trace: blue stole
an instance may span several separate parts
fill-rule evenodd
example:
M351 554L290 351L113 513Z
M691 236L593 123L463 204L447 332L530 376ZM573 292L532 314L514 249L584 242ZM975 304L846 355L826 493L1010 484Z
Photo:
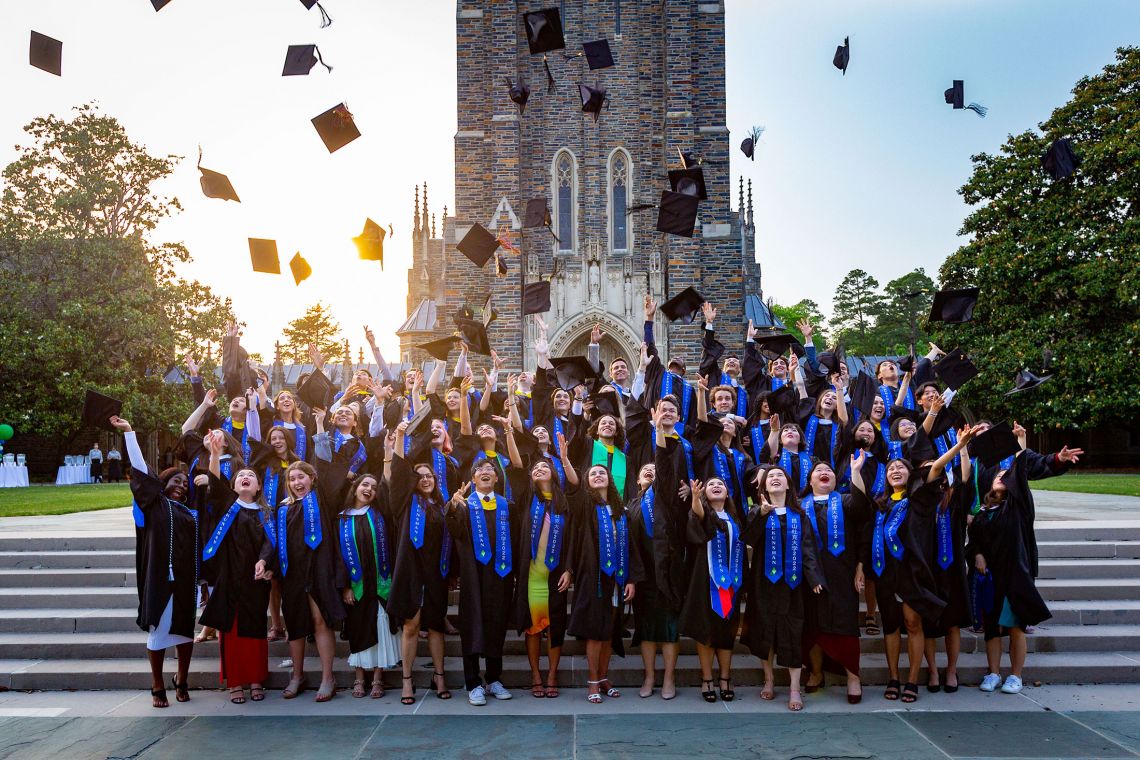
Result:
M1013 465L1016 456L1010 456L1001 460L999 464L999 469L1004 470L1010 469Z
M426 521L426 512L422 498L419 494L413 494L409 522L409 538L414 548L418 550L423 547ZM439 564L440 576L447 576L449 568L449 562L452 543L450 535L444 525Z
M319 509L315 492L311 491L302 499L302 505L305 533L304 537L306 545L313 551L319 546L323 538L322 528Z
M526 401L526 407L528 411L527 416L522 419L525 428L528 430L532 429L535 423L534 416L533 399L530 394L526 394L516 391L516 402L521 401Z
M277 546L280 568L282 577L287 576L288 566L287 523L287 517L288 505L282 505L277 510L276 516L278 541Z
M492 495L496 503L496 545L492 551L481 498L476 491L468 497L467 503L472 543L475 557L478 562L485 565L491 562L494 555L496 573L501 577L509 575L513 566L510 535L510 517L507 499L497 494Z
M752 426L750 430L750 437L753 450L753 458L755 462L759 462L762 457L762 452L767 444L767 430L770 424L770 420L759 420L756 425Z
M985 615L993 612L994 606L994 585L992 573L988 571L984 574L973 571L973 581L971 585L971 605L972 615L975 627L982 628Z
M562 421L559 416L555 413L553 417L553 422L551 434L551 448L555 455L560 457L561 453L558 440L559 434L566 435Z
M608 505L603 504L596 507L596 516L599 541L599 568L602 574L613 577L616 585L624 587L628 572L628 557L627 522L625 513L617 521L613 521L609 513ZM600 576L598 591L600 596ZM615 539L615 529L617 534Z
M736 392L736 415L742 417L747 417L748 403L748 395L743 385L736 384L728 374L722 371L721 376L720 383L734 388Z
M713 611L725 620L733 613L735 595L743 585L743 563L744 547L740 537L739 527L730 515L726 518L732 526L733 538L731 547L729 547L727 532L718 528L710 541L711 557L710 588L710 601Z
M265 502L271 508L276 508L277 502L276 498L279 486L280 477L273 473L272 467L266 467L263 476Z
M551 527L548 537L548 545L544 559L544 563L549 570L554 570L560 562L562 542L565 524L565 515L559 515L551 511L550 516ZM547 504L536 496L533 496L530 514L531 527L530 525L531 561L536 559L540 540L544 514L546 510Z
M132 499L132 513L134 522L137 528L141 529L145 527L145 515L141 509L137 501Z
M879 395L883 399L885 407L884 416L882 423L883 426L889 428L891 415L891 409L895 402L896 392L894 388L886 385L880 385L878 389ZM915 401L912 388L908 387L907 394L903 402L903 406L910 410L915 410Z
M937 450L940 457L946 454L951 447L957 443L957 433L951 428L944 433L935 438L934 442ZM944 467L948 480L952 485L955 481L954 470L960 463L960 454L955 457Z
M306 459L307 447L307 432L303 424L294 423L294 428L292 428L295 438L294 452L300 460L304 461ZM285 423L279 419L273 419L273 426L285 428Z
M822 550L824 547L824 536L826 536L827 544L827 550L834 556L839 557L845 550L845 524L842 500L842 495L835 490L827 496L827 505L825 511L825 532L819 532L818 520L814 522L817 530L817 544Z
M897 537L897 531L906 515L908 500L904 498L893 505L888 513L881 510L876 511L875 522L872 538L872 567L877 575L881 576L885 568L885 560L886 544L890 543L890 554L897 559L901 559L903 552L903 548Z
M679 434L675 432L672 436L665 436L675 438L683 449L686 465L688 480L696 480L693 461L692 448L692 444ZM674 431L680 426L676 425Z
M937 564L941 569L946 570L951 566L954 554L951 520L951 510L947 509L938 509L936 513L936 529L938 552Z
M340 517L340 551L348 572L349 578L354 584L362 582L363 570L356 539L354 516ZM377 515L378 521L374 520L372 510L370 509L364 513L368 521L371 532L375 540L374 550L378 579L388 580L391 576L385 521L382 515Z
M778 390L786 385L787 381L781 378L771 377L770 382L770 390L774 391Z
M610 385L615 388L615 389L623 400L623 401L628 399L631 392L627 390L619 384L617 382L611 381Z
M803 490L806 486L812 465L812 457L809 451L804 451L796 452L797 462L799 466L799 490ZM793 472L792 463L792 452L785 449L780 452L779 465L791 478Z
M870 496L875 497L882 495L885 491L885 465L880 462L876 462L876 475L870 491Z
M560 486L565 490L566 480L565 469L559 457L550 457L549 461L558 478Z
M743 486L745 459L743 453L735 449L729 450L733 458L733 469L730 473L726 454L720 450L719 444L713 446L713 458L715 471L718 477L726 483L734 500L737 504L744 504L742 490Z
M888 460L900 459L904 458L902 441L895 441L890 438L890 431L884 418L881 429L883 436L888 448Z
M248 440L248 428L243 426L242 431L241 446L244 461L249 462L251 457L251 449ZM225 417L221 424L221 428L231 435L233 435L233 424L232 417Z
M815 452L815 443L820 421L819 416L812 414L805 431L805 449L813 456ZM835 455L839 429L839 423L838 419L834 419L829 426L831 430L830 440L829 455L830 464L834 470L835 464ZM837 403L843 403L841 400Z
M509 479L507 477L505 465L503 463L503 457L496 452L493 459L487 456L486 452L481 450L474 456L473 463L484 461L484 460L491 461L495 466L499 476L499 480L503 488L503 494L508 501L512 500L512 491Z
M365 462L367 457L363 443L359 442L360 443L350 463L349 468L351 472L356 473ZM346 436L338 429L334 428L332 433L333 443L333 452L338 453L346 442L350 440L356 440L354 436Z
M783 548L783 532L779 518L774 509L769 515L766 524L766 535L764 557L766 576L770 582L776 584L782 577L790 588L798 587L802 574L802 528L798 514L788 509L785 514L787 526L787 548L786 557Z
M450 462L458 468L458 464L453 457L444 454L433 446L431 449L432 469L439 489L445 502L450 499L450 494L447 473L447 463Z
M653 521L654 519L654 486L651 485L641 497L641 507L643 522L646 533L650 538L654 537Z
M214 557L238 513L242 508L241 504L235 501L222 517L203 549L202 560L207 561Z
M674 427L678 435L682 435L685 423L689 416L691 400L690 387L685 379L676 375L667 369L662 378L660 396L662 397L673 393L674 382L680 383L680 391L681 409L680 418Z
M272 510L267 518L265 510L259 510L259 518L266 536L272 546L276 548L278 544L276 527Z
M190 501L195 503L196 497L197 487L194 483L194 474L200 462L200 457L195 457L189 467L189 481L188 492ZM228 481L232 476L233 471L232 456L224 456L224 458L220 459L219 468L221 479Z

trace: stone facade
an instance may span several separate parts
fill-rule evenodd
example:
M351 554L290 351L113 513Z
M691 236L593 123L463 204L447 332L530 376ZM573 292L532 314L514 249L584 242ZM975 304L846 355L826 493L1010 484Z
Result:
M400 332L402 361L419 363L428 357L414 346L453 331L452 316L464 303L478 312L489 292L498 317L488 334L509 368L533 367L534 321L520 325L520 283L553 275L551 312L545 315L553 356L583 353L592 324L600 321L607 336L602 348L604 360L620 354L635 360L642 335L642 299L647 291L660 302L692 285L718 307L718 327L729 345L743 335L745 298L761 296L750 209L746 211L742 184L736 211L731 205L732 185L728 172L731 141L725 118L724 3L692 0L567 0L563 1L459 0L457 7L457 75L458 129L454 141L456 207L450 216L445 206L438 236L426 186L415 194L413 265L408 274L408 314L424 315L421 304L433 301L438 318L434 326L412 317ZM668 184L667 169L680 168L678 149L702 157L709 199L703 202L692 240L655 232L656 210L622 215L620 204L656 203ZM553 5L560 6L567 48L547 56L557 86L547 92L542 55L529 56L522 21L523 12ZM510 241L519 251L501 250L510 272L495 278L493 264L477 269L454 248L475 221ZM673 326L659 316L655 338L663 355L679 354L694 368L700 352L700 325ZM580 51L582 42L608 38L617 65L591 72L583 59L564 57ZM521 229L527 199L547 197L561 243L546 229ZM608 105L597 120L581 111L578 82L608 90ZM523 79L533 90L523 115L508 98L506 80Z

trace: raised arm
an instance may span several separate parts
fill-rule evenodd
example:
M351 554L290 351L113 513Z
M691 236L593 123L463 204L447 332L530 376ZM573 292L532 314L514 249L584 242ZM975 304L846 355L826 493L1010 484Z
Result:
M492 373L484 369L484 391L481 395L479 403L479 408L481 413L488 411L494 386L492 379Z
M109 421L112 426L124 435L124 441L132 468L146 475L149 471L145 458L142 453L135 434L128 421L118 416L112 416Z
M938 415L944 406L943 398L939 395L933 400L930 411L925 416L922 423L922 428L928 436L930 435Z
M595 324L591 331L590 341L587 347L587 359L598 374L602 374L603 370L600 359L600 341L603 336L603 332L599 322Z
M203 400L184 422L181 429L182 435L198 429L209 410L214 408L218 395L217 390L212 388L206 392Z
M471 388L471 379L465 376L461 382L460 390L461 396L461 401L459 405L460 417L460 431L461 435L469 436L473 434L470 409L467 400L468 394Z
M850 482L851 486L862 494L867 494L861 471L863 466L866 461L867 454L865 450L859 449L856 455L852 455L850 459L850 472L851 470Z
M443 379L446 366L446 361L436 361L425 387L425 392L428 394L436 393Z
M926 483L932 483L940 477L944 469L965 447L968 443L980 430L980 426L974 426L968 429L964 428L959 435L957 442L943 455L938 458L931 467L927 474Z
M563 433L557 433L557 441L560 458L567 481L574 488L578 488L580 481L578 474L571 457L570 448Z
M312 411L316 431L313 439L314 445L314 452L317 458L325 462L331 462L333 453L329 434L325 431L324 422L327 411L320 408L313 408Z
M382 377L389 382L393 381L395 378L390 368L384 359L376 343L374 334L366 324L364 327L365 336L370 348L373 357L377 364Z
M838 378L839 387L837 391L836 410L836 415L842 426L847 426L849 419L847 404L844 399L847 380L841 373Z
M911 380L911 372L908 371L903 374L896 399L896 405L903 406L909 387Z
M708 422L707 409L708 385L706 377L699 374L696 383L697 420L704 422Z

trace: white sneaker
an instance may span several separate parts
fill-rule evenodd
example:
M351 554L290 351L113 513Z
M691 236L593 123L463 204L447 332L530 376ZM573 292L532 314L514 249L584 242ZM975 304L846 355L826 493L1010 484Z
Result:
M471 690L468 695L468 700L471 705L476 706L483 706L487 704L486 694L484 687L480 685Z
M489 684L488 689L497 700L510 700L513 696L498 680Z
M1021 692L1023 688L1023 683L1020 677L1011 674L1006 679L1001 688L1001 692L1007 694L1017 694Z
M996 673L988 673L983 679L979 687L982 692L994 692L1002 682L1000 675Z

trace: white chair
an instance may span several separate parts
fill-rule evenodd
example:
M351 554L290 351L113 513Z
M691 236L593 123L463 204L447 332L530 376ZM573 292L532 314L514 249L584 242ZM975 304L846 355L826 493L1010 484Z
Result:
M26 465L26 455L22 453L16 455L16 459L17 465L22 467Z

